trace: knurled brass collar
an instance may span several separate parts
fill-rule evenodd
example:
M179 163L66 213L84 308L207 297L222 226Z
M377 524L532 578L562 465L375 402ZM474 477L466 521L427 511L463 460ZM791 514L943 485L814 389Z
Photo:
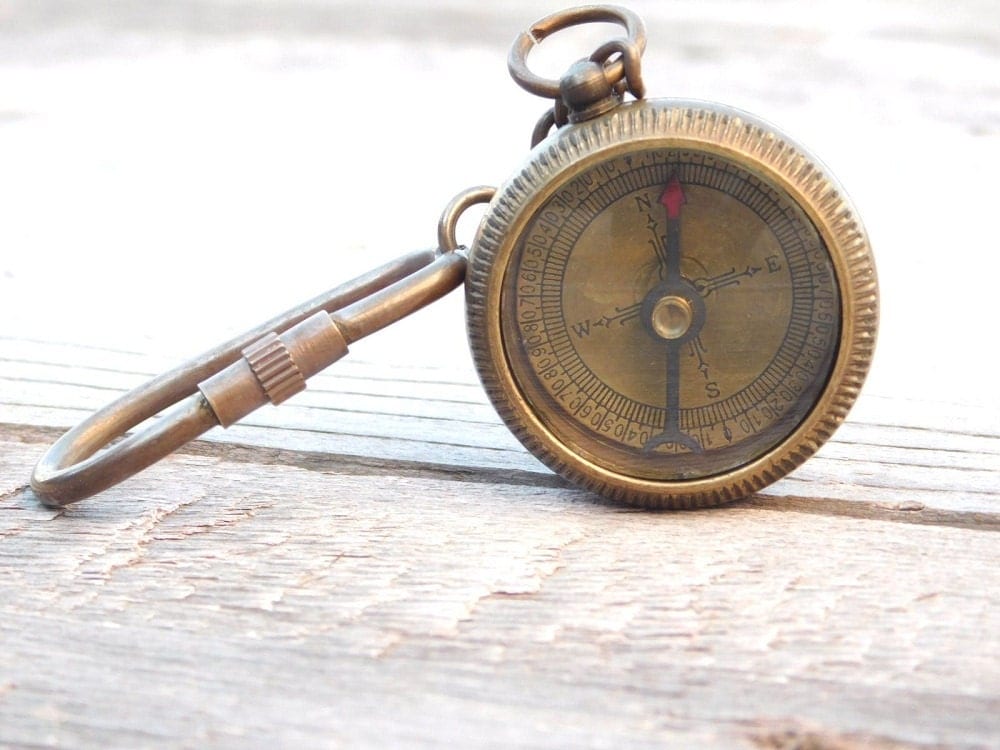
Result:
M253 344L242 352L268 398L276 406L306 388L306 381L282 340L273 331Z

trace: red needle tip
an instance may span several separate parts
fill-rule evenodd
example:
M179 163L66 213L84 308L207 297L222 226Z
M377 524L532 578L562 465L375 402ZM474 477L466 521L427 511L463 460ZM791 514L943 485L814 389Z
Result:
M675 219L679 218L682 206L686 203L686 197L681 184L678 178L675 175L667 185L660 198L660 203L666 207L668 219Z

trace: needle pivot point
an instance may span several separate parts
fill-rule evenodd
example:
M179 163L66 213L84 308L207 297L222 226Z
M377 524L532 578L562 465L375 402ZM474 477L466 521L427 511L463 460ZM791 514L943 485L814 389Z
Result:
M690 329L694 316L692 305L683 297L675 295L666 295L655 303L651 312L651 325L655 333L662 338L668 340L675 340L683 337Z

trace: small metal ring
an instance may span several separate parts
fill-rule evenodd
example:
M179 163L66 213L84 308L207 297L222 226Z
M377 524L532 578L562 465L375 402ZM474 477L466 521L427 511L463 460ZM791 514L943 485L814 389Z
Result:
M468 189L455 196L444 209L438 224L438 252L443 254L456 251L459 247L456 236L457 223L461 215L472 205L491 202L496 190L493 186L477 186Z
M515 81L523 88L532 93L546 98L557 99L561 97L559 82L536 75L527 67L527 56L532 49L553 33L574 26L594 22L617 23L626 29L628 41L635 45L640 55L645 50L646 42L645 27L640 17L628 9L616 6L584 6L558 12L539 20L516 38L508 57L508 69ZM625 64L620 58L608 66L607 74L610 80L620 79L625 73Z
M602 45L588 58L593 62L605 65L610 57L616 53L621 54L620 61L623 66L623 77L616 79L609 76L608 81L616 88L623 80L634 97L640 100L645 95L645 87L641 73L641 52L635 44L622 38L607 41ZM605 76L609 75L609 67L605 68Z
M569 109L561 97L560 98L555 100L553 107L554 119L554 123L556 127L561 127L569 123Z
M553 107L546 110L537 122L533 130L531 140L531 148L533 148L546 138L553 127L557 128L561 127L569 122L569 116L568 109L565 104L561 99L556 99Z
M543 114L537 122L533 130L531 140L531 148L533 148L546 138L551 129L556 125L556 115L554 109L550 107Z

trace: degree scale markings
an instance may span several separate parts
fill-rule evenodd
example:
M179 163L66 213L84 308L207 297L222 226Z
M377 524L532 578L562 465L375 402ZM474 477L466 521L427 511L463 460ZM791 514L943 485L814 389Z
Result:
M640 181L646 185L665 182L662 170L654 171L655 167L646 167L629 173L600 187L578 205L587 207L587 211L573 206L572 222L567 221L565 225L573 227L573 240L559 241L559 252L553 252L546 270L548 294L543 304L547 316L561 312L561 295L565 285L563 277L570 248L586 223L579 217L585 217L588 223L608 204L628 194L630 185L622 185L626 178L641 174L645 178ZM763 218L780 216L788 221L777 227L772 227L776 234L794 240L798 239L788 217L789 209L783 210L772 205L761 205L766 199L759 190L749 190L747 182L741 182L741 189L735 194L744 198L757 197L747 206ZM737 179L734 175L715 169L711 171L703 168L697 173L711 188L727 179ZM793 316L804 324L803 331L808 327L810 307L806 304L803 309L805 316ZM801 246L794 242L793 248L784 248L790 259L800 255ZM808 264L789 261L789 267L804 273L808 273ZM561 328L565 329L564 321Z
M653 432L662 428L666 417L664 406L635 400L627 393L614 390L596 373L578 349L564 317L565 276L577 242L592 221L618 199L668 181L669 174L677 174L681 182L722 190L755 213L780 241L782 265L786 266L794 296L791 314L783 338L770 362L743 388L714 403L679 410L678 423L687 431L715 430L719 441L730 441L735 419L744 418L744 438L757 432L768 417L757 413L763 408L772 415L776 404L791 401L786 380L797 384L815 375L816 363L802 357L808 341L818 352L824 342L816 337L813 286L823 286L814 279L812 264L825 251L816 247L794 208L781 200L770 186L731 164L697 152L672 152L668 159L649 152L629 166L622 156L594 168L578 179L564 184L532 218L521 253L517 274L527 270L536 283L531 290L517 291L519 312L524 303L530 310L517 318L524 337L533 334L533 341L525 345L538 381L568 412L594 414L590 420L606 418L609 424L626 422L623 432ZM703 297L752 278L760 269L760 262L720 268L722 273L697 277ZM604 328L629 321L635 309L624 300L612 314L605 314ZM639 448L643 439L638 436L617 442ZM535 246L528 240L534 232Z
M561 269L564 266L565 260L568 255L568 250L571 243L560 237L558 242L553 244L554 251L551 255L550 260L552 261L549 265L545 286L548 293L544 295L546 297L544 306L552 309L545 312L554 312L559 306L559 299L557 295L558 291L561 291L562 286L561 277L552 277L552 271ZM610 196L606 197L602 200L595 200L597 196L592 194L588 198L586 202L590 204L586 213L595 214L601 208L601 204L606 202ZM583 223L577 216L576 221L566 222L566 225L578 231L582 227ZM620 195L625 191L619 190L609 191L607 186L601 192L611 192L613 196ZM597 394L593 394L604 406L605 393ZM634 178L635 173L631 173L627 176ZM592 382L596 381L596 378L588 378ZM697 421L704 423L704 419L702 418ZM558 348L562 349L565 347L561 346ZM589 216L586 218L593 218Z

